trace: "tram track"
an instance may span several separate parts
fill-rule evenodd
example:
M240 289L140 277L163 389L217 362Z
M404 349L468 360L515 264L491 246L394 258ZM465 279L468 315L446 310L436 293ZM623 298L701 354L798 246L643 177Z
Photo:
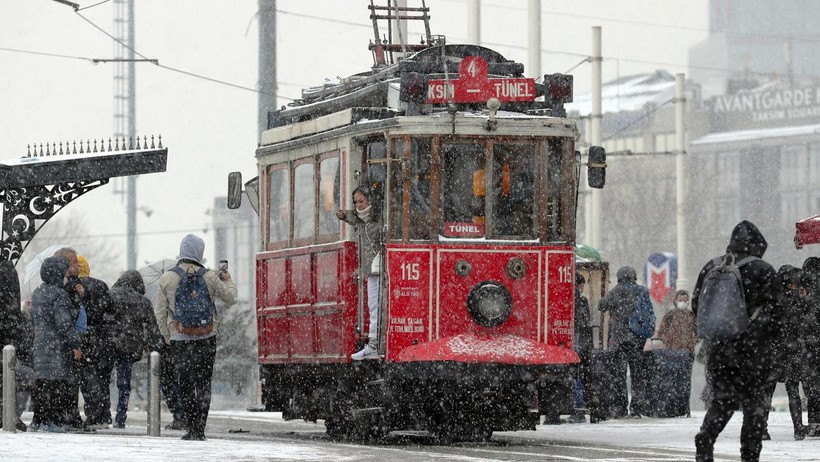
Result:
M672 461L693 460L694 451L655 447L629 447L588 442L553 440L543 436L536 437L520 436L513 432L498 433L488 442L441 445L425 432L394 432L380 441L362 442L335 440L326 434L323 425L296 421L247 417L233 417L213 415L209 418L207 437L212 440L221 439L238 441L271 442L313 446L325 450L355 455L356 460L380 460L401 458L403 462L431 460L494 460L517 461L542 460L569 461ZM163 430L162 437L179 438L183 432ZM134 422L133 433L140 428L141 423ZM116 430L102 430L99 434L116 433ZM722 458L719 454L717 460L737 460L733 457Z

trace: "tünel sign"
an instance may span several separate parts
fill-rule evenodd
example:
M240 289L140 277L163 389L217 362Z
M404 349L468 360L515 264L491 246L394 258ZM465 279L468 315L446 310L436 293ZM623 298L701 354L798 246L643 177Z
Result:
M459 66L459 78L448 81L441 79L431 79L428 84L428 94L427 103L431 104L452 102L457 103L482 103L493 97L497 98L501 101L533 101L536 95L534 78L488 78L488 66L486 61L480 57L470 56L463 59Z

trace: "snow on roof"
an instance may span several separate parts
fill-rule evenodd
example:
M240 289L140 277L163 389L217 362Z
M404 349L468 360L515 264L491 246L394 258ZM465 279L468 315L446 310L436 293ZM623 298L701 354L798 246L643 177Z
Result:
M820 124L813 124L811 125L793 126L732 131L726 132L711 133L691 142L691 145L702 145L753 140L820 134Z
M627 76L602 84L602 112L607 113L638 110L648 103L659 105L674 97L675 91L675 77L666 71L660 69L654 73ZM566 105L567 111L576 111L583 115L589 115L592 110L592 92L577 95L574 102Z

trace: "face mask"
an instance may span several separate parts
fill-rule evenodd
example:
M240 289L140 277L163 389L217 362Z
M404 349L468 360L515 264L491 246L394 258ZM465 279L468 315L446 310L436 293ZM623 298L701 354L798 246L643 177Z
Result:
M675 306L679 309L684 309L688 308L689 304L689 302L685 302L679 301L677 302L675 302Z

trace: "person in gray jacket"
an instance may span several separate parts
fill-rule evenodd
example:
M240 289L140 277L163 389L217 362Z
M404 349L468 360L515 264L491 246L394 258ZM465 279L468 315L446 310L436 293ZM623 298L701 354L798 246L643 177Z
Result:
M33 358L33 368L36 373L36 393L34 403L34 421L38 422L41 430L51 432L64 432L63 419L72 401L70 396L72 379L74 380L72 362L81 360L81 339L76 329L72 313L72 302L63 287L64 278L69 267L68 261L60 257L49 257L42 264L40 275L43 282L33 293L31 316L34 329Z
M381 214L377 203L371 201L373 195L371 190L364 186L358 186L353 193L354 210L337 210L337 217L349 224L353 225L357 232L360 258L359 275L366 278L368 308L369 312L368 342L362 350L351 355L352 360L376 359L380 357L378 349L379 299L380 291L381 274L382 226Z
M180 331L181 326L174 320L176 294L181 278L175 271L166 271L159 280L159 290L154 311L158 327L166 343L170 345L171 360L174 365L181 404L187 430L182 440L205 440L205 431L211 398L211 383L216 351L216 344L218 313L213 313L212 323L200 334L186 334ZM227 271L216 272L208 269L203 275L211 301L219 300L227 306L234 305L237 297L237 288ZM204 239L189 233L181 241L177 266L186 274L194 273L203 267Z

